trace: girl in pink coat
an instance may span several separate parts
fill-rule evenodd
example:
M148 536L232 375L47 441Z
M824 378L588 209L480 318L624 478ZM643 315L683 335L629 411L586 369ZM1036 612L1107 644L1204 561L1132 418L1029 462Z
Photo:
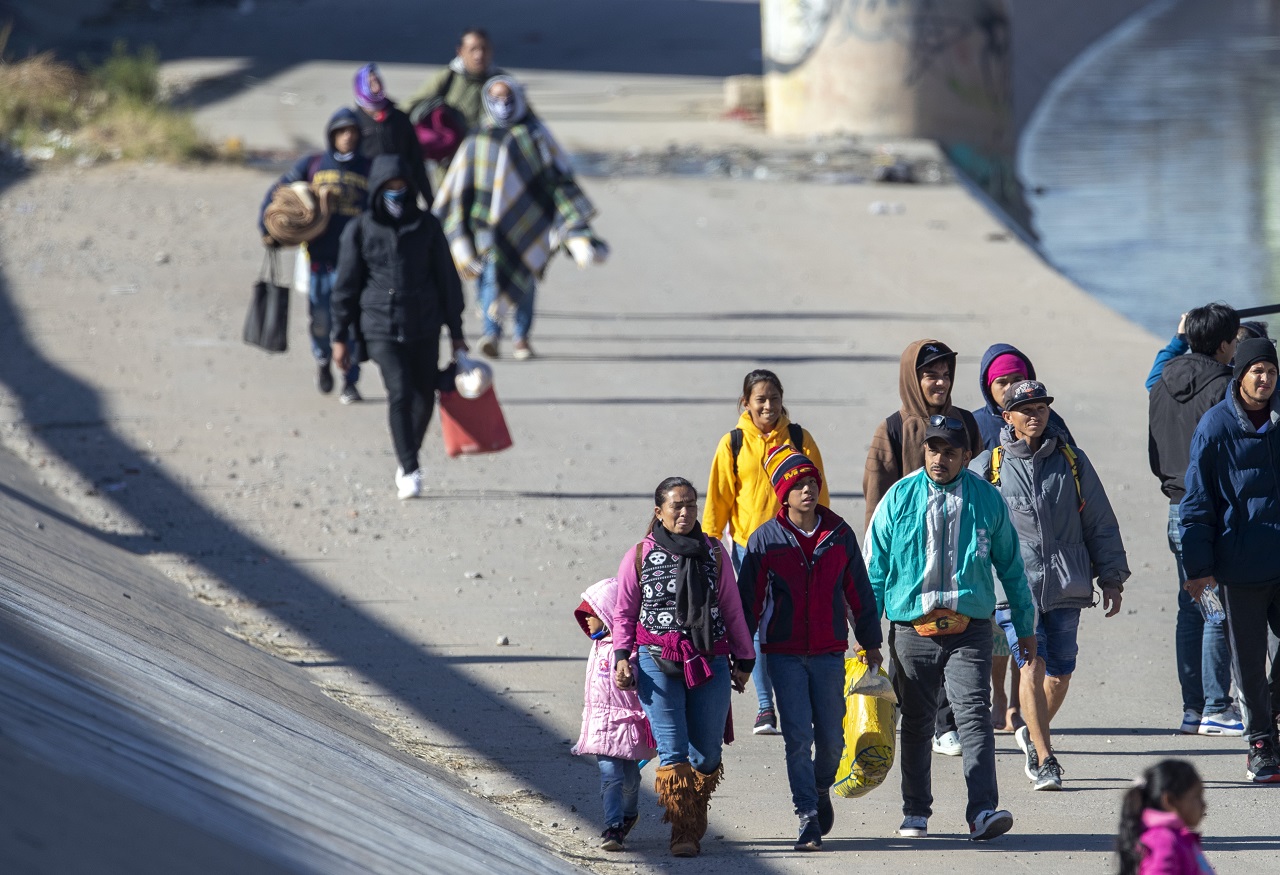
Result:
M635 689L619 689L613 679L613 641L605 619L613 617L618 597L619 584L615 577L597 582L584 593L582 601L574 616L593 642L587 668L581 736L571 752L576 755L596 755L601 777L601 793L605 811L605 827L600 848L607 851L624 850L624 840L638 819L638 798L640 778L640 760L652 759L656 754L653 736Z
M1203 853L1199 833L1194 831L1207 812L1202 782L1193 765L1183 760L1168 759L1160 762L1145 771L1124 798L1117 847L1120 862L1119 875L1215 875Z

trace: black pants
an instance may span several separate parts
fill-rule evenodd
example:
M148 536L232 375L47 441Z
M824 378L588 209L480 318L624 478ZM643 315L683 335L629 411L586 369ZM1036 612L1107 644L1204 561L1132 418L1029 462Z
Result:
M388 398L389 427L399 465L407 474L419 468L418 456L434 408L435 394L439 380L439 334L430 338L405 343L383 340L366 340L370 357L379 366Z
M1220 587L1227 620L1234 672L1244 705L1245 735L1251 744L1260 740L1276 744L1276 728L1272 716L1272 690L1266 667L1268 652L1268 617L1280 611L1280 581L1259 586L1224 585Z

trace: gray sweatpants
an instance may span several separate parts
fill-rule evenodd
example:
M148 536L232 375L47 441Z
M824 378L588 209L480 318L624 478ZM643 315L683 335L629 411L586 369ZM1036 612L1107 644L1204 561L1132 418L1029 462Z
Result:
M892 623L891 652L897 675L897 687L901 702L900 763L904 815L929 817L932 813L931 771L933 734L940 685L944 684L953 709L962 749L963 767L968 793L966 820L971 824L980 812L999 808L995 763L995 744L990 712L990 679L993 643L990 619L972 619L964 632L950 636L922 637L908 624Z

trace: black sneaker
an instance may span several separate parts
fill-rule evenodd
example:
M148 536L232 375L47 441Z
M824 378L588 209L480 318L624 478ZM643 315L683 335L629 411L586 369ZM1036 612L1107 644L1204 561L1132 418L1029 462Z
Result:
M1024 725L1015 732L1015 741L1025 755L1024 772L1031 781L1036 781L1039 776L1040 765L1036 748L1029 735L1029 729Z
M799 851L816 851L821 849L822 845L821 831L816 812L800 816L800 830L798 839L793 849Z
M817 817L821 835L825 836L830 832L833 827L835 815L830 794L830 789L826 791L819 791L817 805Z
M1062 789L1062 769L1055 756L1050 754L1040 765L1036 778L1033 782L1033 790L1039 790L1053 791Z
M327 394L331 393L334 387L334 378L328 362L318 365L316 384L319 391L323 394Z
M1247 760L1246 779L1255 783L1275 783L1280 782L1280 765L1275 752L1269 743L1265 740L1251 743Z
M759 710L753 726L753 734L760 735L778 735L776 712L771 708Z
M344 383L339 399L342 404L347 405L358 403L364 400L354 384L350 383Z
M624 837L628 836L630 832L637 822L640 817L637 815L625 816L622 825L622 833Z
M624 840L625 836L622 826L612 826L606 828L602 834L602 841L600 845L600 850L615 852L625 850Z

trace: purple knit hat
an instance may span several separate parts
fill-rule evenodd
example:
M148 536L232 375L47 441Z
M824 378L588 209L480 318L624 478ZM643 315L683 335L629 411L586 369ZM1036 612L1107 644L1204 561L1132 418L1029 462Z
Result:
M385 93L385 84L375 63L369 63L360 68L356 73L354 79L354 94L357 105L368 112L376 112L386 109L390 102ZM383 87L376 95L372 92L370 79L376 77Z

